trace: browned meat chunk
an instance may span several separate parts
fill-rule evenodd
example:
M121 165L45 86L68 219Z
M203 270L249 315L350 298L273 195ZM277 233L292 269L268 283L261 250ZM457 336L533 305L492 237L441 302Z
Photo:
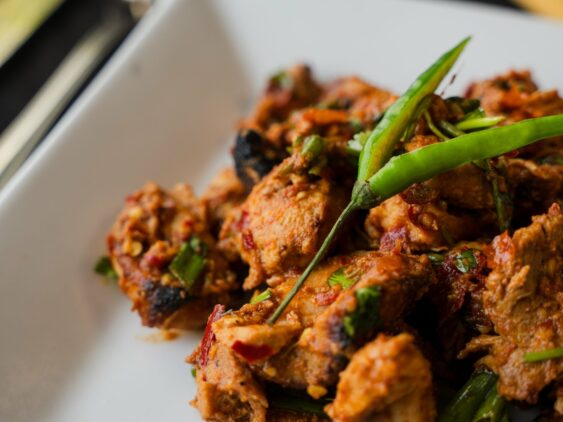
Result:
M163 328L194 328L204 325L207 315L215 303L221 302L227 303L231 301L229 293L239 287L234 274L228 268L227 263L216 248L214 240L208 232L204 209L194 196L188 185L179 184L169 192L165 192L153 183L148 183L139 191L129 196L125 206L119 215L108 238L108 248L112 262L120 277L120 287L129 296L133 303L133 309L138 312L144 325ZM189 288L170 273L169 266L183 244L190 240L194 235L206 245L205 266L197 283Z
M307 106L316 103L321 92L321 88L314 80L310 68L305 65L297 65L279 73L271 78L253 113L241 123L242 128L252 129L265 134L268 140L279 147L284 146L284 134L287 129L284 122L293 111Z
M456 214L448 212L447 202L435 200L424 203L416 203L409 196L397 195L385 201L380 205L371 209L365 223L365 227L373 246L385 251L403 251L407 252L424 251L443 246L447 246L463 239L470 239L481 235L479 218L469 214ZM485 219L487 225L491 225L491 216Z
M563 197L563 165L537 164L530 160L516 159L509 159L507 162L507 178L511 191L512 189L513 202L517 204L514 217L518 226L522 224L528 225L532 215L537 215L546 212L551 204L558 201L562 201Z
M209 352L209 363L204 366L197 366L196 381L198 385L197 396L192 404L200 411L202 418L208 421L240 421L265 422L268 403L263 389L246 366L242 364L232 350L219 343L215 343Z
M260 285L269 277L286 272L291 269L303 269L314 256L328 232L347 202L349 193L340 186L333 183L329 171L322 171L319 177L309 173L310 163L297 152L278 166L254 188L244 203L226 220L221 233L222 247L230 256L240 254L243 261L249 264L250 272L242 287L251 289Z
M468 343L468 350L489 349L489 354L481 361L499 375L498 391L507 398L535 403L541 390L547 385L563 374L563 360L553 359L532 363L524 362L524 354L563 346L563 283L561 278L563 269L563 216L558 205L553 205L547 214L535 217L529 227L517 230L511 238L506 232L496 237L492 245L491 272L486 282L486 290L483 295L485 310L493 323L497 336L481 336Z
M507 117L501 124L510 124L524 119L559 114L563 113L563 100L556 90L544 91L539 91L536 84L533 80L529 71L509 71L509 72L491 79L475 83L470 86L467 92L468 97L480 99L483 108L488 115L503 115ZM542 141L520 150L520 156L528 158L553 159L563 159L563 153L561 147L562 140L560 137Z
M334 258L326 262L313 273L279 320L272 326L264 322L295 282L295 277L290 277L287 281L272 289L269 299L254 305L245 305L241 310L225 316L213 326L218 340L232 347L241 358L245 360L261 378L295 388L324 388L335 384L339 373L344 367L351 354L379 329L392 329L427 290L433 279L429 261L425 258L417 258L398 255L382 255L376 252L369 252ZM340 285L331 287L327 282L331 276L339 271L355 283L345 289Z
M355 353L347 368L341 373L334 402L327 406L327 412L334 422L366 422L370 421L407 422L429 422L435 420L436 414L432 383L432 377L429 364L414 344L412 336L403 333L392 338L382 334L378 338Z
M370 84L355 76L337 79L333 82L326 85L323 93L320 99L321 104L339 109L349 109L351 116L361 121L367 126L371 126L384 110L392 104L397 98L394 94Z
M218 230L228 214L233 208L241 204L246 196L245 191L245 187L238 178L233 168L225 168L216 175L200 198L201 202L205 208L207 221L209 221L209 225L216 231Z
M533 80L529 71L512 71L497 77L472 84L469 88L466 96L479 99L483 108L487 114L496 115L506 115L507 119L504 124L530 118L563 113L563 101L555 90L549 91L539 91L537 86Z

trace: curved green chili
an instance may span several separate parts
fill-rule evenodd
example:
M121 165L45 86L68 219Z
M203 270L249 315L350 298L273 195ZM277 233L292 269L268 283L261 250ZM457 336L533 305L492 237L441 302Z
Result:
M435 63L419 76L403 95L392 105L388 108L383 118L370 135L360 155L357 181L364 181L377 172L389 159L396 143L400 138L409 123L419 104L426 96L433 93L446 75L450 70L471 38L468 37L438 59Z
M301 275L296 281L293 287L268 320L270 324L275 323L317 265L325 256L332 241L347 219L355 210L371 208L386 199L402 191L414 183L421 182L468 162L494 157L522 147L542 139L563 134L563 115L545 117L527 120L513 125L468 134L436 144L430 145L388 160L397 142L408 125L413 113L417 111L420 103L428 94L432 93L451 67L469 40L469 37L443 56L421 76L397 102L389 108L382 120L370 135L360 155L359 171L350 202L344 209L320 247L317 253Z
M429 145L407 153L394 157L377 173L364 183L362 202L358 205L362 208L370 208L383 200L401 192L412 184L421 182L466 163L498 156L533 143L539 140L563 134L563 115L543 117L523 121L510 125L472 133L442 142Z
M316 266L325 256L334 237L342 225L351 213L358 208L363 199L364 192L360 192L363 183L358 183L366 180L380 169L387 162L395 147L411 121L419 112L420 104L429 94L433 93L456 61L470 39L469 36L438 59L434 64L418 77L405 93L392 105L386 111L382 119L371 133L361 151L358 164L359 168L356 185L350 201L323 242L317 253L296 282L292 289L276 309L268 321L271 325L281 316L284 310Z

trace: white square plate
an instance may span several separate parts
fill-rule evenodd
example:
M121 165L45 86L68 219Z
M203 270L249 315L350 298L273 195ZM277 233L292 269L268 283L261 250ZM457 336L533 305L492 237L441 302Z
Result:
M512 67L531 68L543 87L563 87L562 25L496 9L439 2L384 0L274 0L160 0L132 33L105 68L0 195L0 421L199 421L198 413L188 405L196 389L184 359L193 349L200 335L192 334L172 342L149 343L136 315L129 312L128 301L92 273L92 265L103 249L104 237L125 195L151 178L167 187L177 181L189 181L200 189L227 159L227 152L236 119L245 112L270 72L301 60L311 64L321 79L354 72L399 92L440 53L470 33L475 37L462 61L455 86L447 89L453 93L472 79L489 76Z

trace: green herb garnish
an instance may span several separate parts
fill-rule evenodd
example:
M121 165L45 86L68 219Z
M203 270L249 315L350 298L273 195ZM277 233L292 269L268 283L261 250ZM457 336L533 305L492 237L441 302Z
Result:
M270 298L271 296L271 291L270 289L266 289L266 290L255 296L250 300L250 304L256 304L266 300Z
M431 252L426 254L429 259L432 263L432 264L439 265L443 263L445 259L445 256L442 254L434 252Z
M193 378L196 378L197 370L195 367L192 367L191 370L191 374Z
M182 282L187 289L192 288L194 284L199 278L204 268L206 262L205 257L207 254L207 246L198 236L194 235L181 246L179 251L169 266L170 271L176 278Z
M112 280L118 280L118 275L113 266L111 260L108 256L101 256L94 267L94 271L98 274Z
M352 139L348 141L346 149L349 154L355 156L359 156L371 132L367 131L363 131L365 132L360 132L355 134Z
M524 361L529 363L542 361L552 359L563 358L563 348L555 348L553 349L549 349L541 351L529 352L524 355Z
M464 251L463 251L458 254L454 257L453 262L456 267L460 272L464 273L468 273L477 266L477 261L473 249L469 249Z
M337 285L343 286L341 288L347 289L353 285L357 282L358 277L350 277L345 274L345 269L346 268L342 267L337 270L331 274L327 281L329 286L333 287Z
M293 86L293 78L285 71L281 71L271 76L270 81L278 87L282 89L291 89Z
M363 336L367 332L377 326L379 322L379 305L381 297L381 288L378 286L369 286L371 287L360 288L355 291L356 301L357 301L356 308L351 314L345 316L343 320L344 329L347 335L352 339Z

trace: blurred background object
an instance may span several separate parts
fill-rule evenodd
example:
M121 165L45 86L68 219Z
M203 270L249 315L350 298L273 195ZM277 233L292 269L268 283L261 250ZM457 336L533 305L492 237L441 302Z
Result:
M0 0L0 93L0 184L0 188L5 184L110 56L150 6L151 1L95 0Z
M547 16L563 20L563 0L515 0L516 3L525 8L531 11Z
M153 0L0 0L0 189L16 171L125 38L135 25L151 7ZM484 3L522 11L531 10L557 17L563 17L563 0L440 0L448 1Z

